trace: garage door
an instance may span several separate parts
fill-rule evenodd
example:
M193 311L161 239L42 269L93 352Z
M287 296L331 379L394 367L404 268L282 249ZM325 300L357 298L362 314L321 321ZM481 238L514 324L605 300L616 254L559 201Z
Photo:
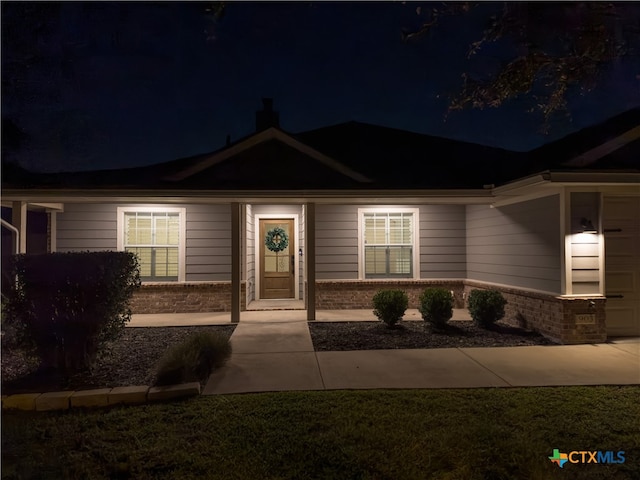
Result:
M603 227L605 238L605 286L607 299L606 312L607 334L611 336L640 336L640 196L632 197L605 196L603 208Z

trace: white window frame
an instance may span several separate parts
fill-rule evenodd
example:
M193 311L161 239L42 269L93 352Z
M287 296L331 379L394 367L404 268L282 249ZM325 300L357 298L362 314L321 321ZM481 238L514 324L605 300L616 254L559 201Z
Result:
M117 207L117 247L118 251L124 251L125 221L125 213L179 213L179 226L180 230L179 234L178 255L178 282L185 282L186 232L186 208L182 207L168 207L156 206L152 207L146 206L132 206L130 207ZM167 280L166 282L160 281L147 281L143 283L157 283L176 282L175 280Z
M360 280L370 280L374 281L387 280L420 279L420 237L419 233L420 229L420 209L415 207L402 207L394 206L392 207L370 207L358 208L358 275ZM390 213L403 213L412 214L413 221L412 250L412 277L392 277L366 278L365 269L365 254L364 231L364 215L371 213L377 213L381 214Z

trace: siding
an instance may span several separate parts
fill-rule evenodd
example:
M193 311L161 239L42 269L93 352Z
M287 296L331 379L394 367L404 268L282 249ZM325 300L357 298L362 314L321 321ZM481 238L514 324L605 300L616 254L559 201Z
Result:
M453 278L466 278L466 233L465 222L466 214L464 205L421 205L420 210L420 277L424 279Z
M571 216L571 281L573 294L600 294L600 267L599 263L600 251L600 236L596 234L581 233L581 219L586 218L592 221L596 228L598 226L600 195L594 192L574 192L570 194Z
M358 279L358 205L316 205L316 280Z
M471 205L466 207L467 219L467 238L466 243L467 265L467 277L470 279L544 291L552 293L560 293L561 283L560 260L561 250L559 196L555 195L498 208L481 205Z
M186 205L186 281L231 281L231 206L224 205Z
M186 240L185 277L186 281L230 281L231 257L230 205L186 205ZM64 212L57 214L57 252L117 250L117 206L133 207L137 205L125 204L66 204Z
M117 250L117 204L71 204L64 205L64 212L57 213L57 232L56 239L58 252L90 251Z
M456 205L420 205L419 210L419 246L420 278L429 279L452 278L464 278L466 274L465 207ZM375 207L367 205L316 205L316 275L318 280L358 279L358 208Z

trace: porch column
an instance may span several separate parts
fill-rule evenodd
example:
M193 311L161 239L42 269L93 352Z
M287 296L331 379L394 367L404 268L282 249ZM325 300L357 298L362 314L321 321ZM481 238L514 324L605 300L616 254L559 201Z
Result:
M232 202L231 205L231 292L231 323L238 323L240 319L241 303L241 224L241 206L239 202Z
M15 201L12 204L12 225L18 229L19 233L18 251L15 253L20 253L22 254L26 253L27 227L27 202Z
M48 236L49 244L48 253L55 253L57 250L57 211L48 211Z
M315 207L315 203L307 203L305 210L305 232L306 254L307 290L307 321L314 321L316 318L316 296L315 292L316 270L316 234L315 230L316 224Z

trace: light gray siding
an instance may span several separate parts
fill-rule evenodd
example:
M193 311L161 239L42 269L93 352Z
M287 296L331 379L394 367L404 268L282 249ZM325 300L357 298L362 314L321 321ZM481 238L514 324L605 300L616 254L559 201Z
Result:
M497 208L481 205L471 205L466 207L467 221L467 238L466 243L467 265L467 277L470 279L539 290L554 293L560 293L561 285L560 257L561 251L559 195L555 195Z
M432 279L443 278L464 278L466 273L465 210L465 206L449 205L420 205L419 210L419 248L420 278ZM358 279L358 208L373 207L369 205L318 205L316 212L316 275L319 280Z
M421 205L420 210L420 277L426 279L451 278L466 278L466 252L465 207L461 205Z
M316 205L316 279L323 280L358 279L358 205Z
M230 205L186 205L185 281L229 281L231 269L230 253L231 255ZM136 205L126 204L70 204L65 204L65 211L57 214L57 252L117 250L117 207L136 207Z
M599 215L600 195L594 192L574 192L570 194L571 216L571 252L572 294L598 294L600 290L600 267L599 263L600 251L600 241L598 234L582 234L581 219L585 218L591 221L597 228Z
M57 232L56 239L58 252L88 251L117 250L117 204L65 204L64 211L57 214Z
M231 206L224 205L186 205L186 281L231 281Z

